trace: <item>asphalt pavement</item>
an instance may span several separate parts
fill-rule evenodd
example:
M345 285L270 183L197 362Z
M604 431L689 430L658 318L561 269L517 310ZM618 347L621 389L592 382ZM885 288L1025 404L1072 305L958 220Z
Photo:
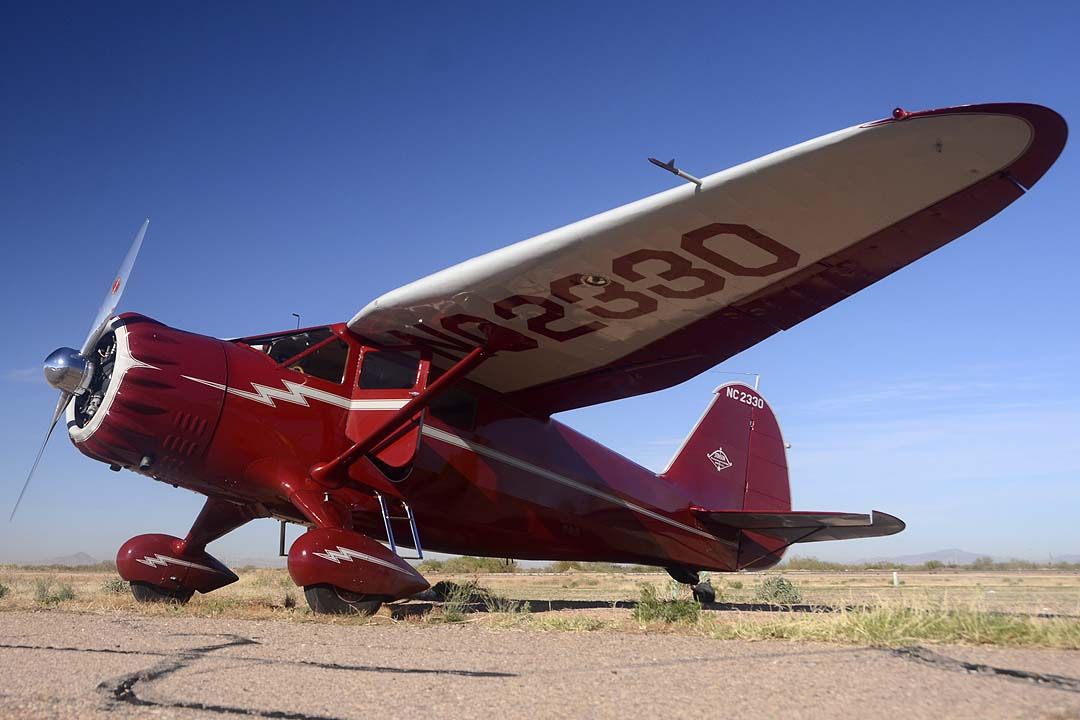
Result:
M1080 718L1080 651L937 647L892 650L787 642L719 641L664 633L556 632L495 629L472 623L447 626L385 621L362 625L79 614L55 611L0 613L0 718L138 717L407 718L477 718L492 719L566 717L613 718L868 718Z

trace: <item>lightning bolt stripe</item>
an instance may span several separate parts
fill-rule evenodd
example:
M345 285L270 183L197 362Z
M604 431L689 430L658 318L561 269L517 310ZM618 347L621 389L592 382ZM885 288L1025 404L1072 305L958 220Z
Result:
M314 400L349 410L397 410L406 404L409 400L401 399L352 399L283 379L284 390L252 382L253 392L190 376L182 375L185 379L224 391L230 394L272 407L276 407L276 401L309 407L309 399Z
M181 566L213 572L219 572L216 569L196 563L158 554L152 556L150 555L139 558L135 561L152 568L159 567L164 567L171 564Z
M339 565L343 561L352 563L353 558L382 566L410 576L411 574L394 564L383 559L341 546L337 546L336 550L332 549L327 549L323 552L315 552L314 555Z

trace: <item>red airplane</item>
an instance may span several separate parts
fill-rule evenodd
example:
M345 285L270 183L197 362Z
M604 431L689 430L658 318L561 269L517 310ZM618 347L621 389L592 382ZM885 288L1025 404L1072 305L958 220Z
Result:
M61 348L46 358L45 377L61 393L45 443L62 414L75 447L92 459L207 495L206 504L184 539L155 533L133 537L118 552L117 567L138 600L183 602L238 580L236 575L204 550L207 544L253 519L270 517L307 526L288 554L288 570L315 612L373 613L382 602L411 596L429 587L397 548L523 559L611 561L661 566L706 602L713 594L697 573L773 567L793 543L889 535L905 527L891 515L792 511L783 434L762 394L739 382L721 386L667 469L657 475L551 419L554 413L671 387L825 309L969 231L1024 194L1056 160L1067 138L1066 122L1052 110L1030 104L987 104L910 113L897 108L889 118L842 130L700 179L669 163L654 162L688 183L460 264L378 297L345 323L225 341L175 329L138 314L113 315L148 226L143 223L82 349Z

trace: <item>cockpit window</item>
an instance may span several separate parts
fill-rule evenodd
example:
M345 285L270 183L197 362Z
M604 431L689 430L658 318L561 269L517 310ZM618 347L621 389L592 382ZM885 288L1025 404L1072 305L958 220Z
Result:
M348 354L348 345L339 338L327 343L288 366L290 369L325 380L336 383L343 383Z
M333 334L329 328L318 328L297 333L284 334L276 336L242 339L237 341L248 345L270 356L276 362L282 362L327 339Z
M275 336L241 339L237 341L267 355L276 362L298 372L332 382L339 383L343 382L348 355L348 345L340 339L334 339L334 333L328 328L318 328L306 331Z

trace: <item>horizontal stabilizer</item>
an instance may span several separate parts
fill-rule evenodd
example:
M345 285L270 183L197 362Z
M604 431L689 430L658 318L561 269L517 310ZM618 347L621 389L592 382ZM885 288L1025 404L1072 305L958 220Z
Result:
M875 510L871 514L843 513L800 512L710 511L703 508L693 508L694 514L713 532L728 534L735 530L743 530L783 540L788 544L885 536L898 533L905 528L905 523L898 518Z

